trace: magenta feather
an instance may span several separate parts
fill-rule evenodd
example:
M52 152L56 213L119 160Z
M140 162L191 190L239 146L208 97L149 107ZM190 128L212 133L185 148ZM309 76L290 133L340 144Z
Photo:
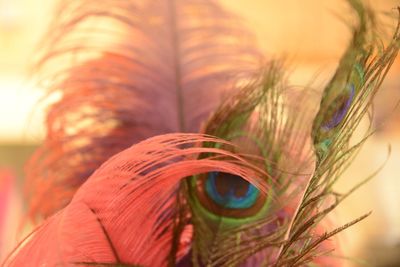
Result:
M27 195L30 203L30 217L46 217L67 204L78 186L102 163L111 156L134 143L155 135L173 132L198 132L203 122L221 102L232 94L237 83L249 80L259 68L262 59L261 55L254 47L252 36L237 24L237 18L225 11L214 1L183 0L153 1L108 1L75 0L61 3L59 11L43 45L45 53L38 66L46 75L44 81L51 84L49 93L58 95L60 99L49 108L46 123L47 132L44 144L37 152L27 167L28 175ZM111 22L112 28L104 26L103 21ZM64 70L66 60L73 63Z

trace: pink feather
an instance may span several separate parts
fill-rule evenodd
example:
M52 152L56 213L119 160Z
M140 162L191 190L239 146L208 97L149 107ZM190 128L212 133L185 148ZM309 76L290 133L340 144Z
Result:
M263 56L255 49L253 37L237 23L237 18L224 10L214 1L185 0L139 1L111 1L73 0L61 2L59 11L43 45L45 54L41 59L36 72L42 71L50 95L56 95L60 99L49 108L46 123L47 133L44 143L27 166L27 179L26 194L29 204L29 214L32 219L48 216L68 203L76 190L92 172L111 156L137 142L152 136L173 132L199 132L200 126L222 101L234 93L237 82L250 79L259 68ZM111 22L112 28L104 26L103 21ZM92 21L97 22L96 27L88 28ZM65 61L73 63L67 67Z
M166 260L171 249L174 218L180 207L177 205L178 189L181 180L192 175L214 171L220 171L239 175L250 182L256 182L261 185L266 183L253 177L261 177L262 171L253 166L244 159L228 151L212 148L205 148L197 146L204 142L227 142L206 136L195 134L170 134L152 138L133 146L113 157L101 166L78 191L68 206L50 218L28 238L23 247L6 261L6 266L23 266L27 262L33 266L73 265L73 263L82 263L126 264L150 266L166 266ZM184 255L188 251L187 240L191 238L191 230L188 224L181 239L177 256ZM211 152L231 159L223 161L209 159L198 159L198 154Z

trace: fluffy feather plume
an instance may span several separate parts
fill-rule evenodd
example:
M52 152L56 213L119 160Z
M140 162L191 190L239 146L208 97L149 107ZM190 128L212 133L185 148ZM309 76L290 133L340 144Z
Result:
M31 210L46 215L63 205L67 206L48 219L10 255L5 264L9 266L22 266L27 262L32 265L107 266L338 266L339 261L326 255L335 247L325 240L366 217L362 216L327 233L322 220L349 194L340 195L334 192L332 187L365 139L354 145L349 143L352 133L369 108L382 80L398 52L400 35L397 28L385 49L382 45L373 12L357 0L348 0L358 17L358 22L353 29L353 38L334 75L324 90L318 111L309 109L310 97L305 92L295 93L286 83L283 68L278 62L269 62L257 76L253 76L257 54L247 46L230 45L243 31L224 31L227 22L233 19L212 2L189 0L135 4L125 1L106 1L94 6L90 0L65 4L49 39L50 52L45 60L44 66L60 55L74 54L72 68L52 77L55 92L62 90L61 100L52 106L49 112L48 138L34 160L39 167L33 169L37 176L35 190L45 193L56 204L53 208L37 199ZM67 42L70 34L82 31L80 23L94 16L104 16L124 25L125 33L103 49L97 42L87 46ZM160 135L138 143L109 159L83 182L109 155L151 135ZM204 134L164 134L173 131L199 131L202 120L211 115L201 128ZM95 53L94 59L80 53L87 50ZM202 43L203 36L215 36L212 40ZM241 88L234 86L237 78L241 78ZM69 204L70 196L83 183Z
M99 168L78 191L68 206L47 221L37 229L26 245L19 249L16 257L12 256L6 263L6 266L25 266L26 261L33 266L47 265L52 266L64 265L69 266L89 266L93 264L108 266L165 266L168 262L175 261L175 254L170 255L177 240L177 256L187 253L189 246L174 237L175 219L182 214L188 214L184 207L187 203L180 201L179 189L181 181L191 176L212 171L220 171L234 174L254 183L259 183L264 175L262 170L256 168L239 156L228 151L215 148L206 148L199 146L204 142L230 145L225 141L211 137L193 134L169 134L152 138L138 144L113 157ZM214 158L199 159L199 155L213 152ZM184 228L185 234L190 236L190 228ZM216 159L223 156L227 160L221 161Z
M152 136L172 132L198 132L201 124L224 99L231 95L237 82L250 79L260 65L262 57L254 47L254 39L238 23L238 19L225 11L213 1L185 0L139 1L108 1L74 0L61 3L52 27L46 37L43 47L45 54L39 62L37 71L44 71L43 86L49 89L49 94L60 98L49 108L46 123L47 132L45 142L26 167L28 179L26 193L30 207L30 216L34 219L38 217L46 217L67 204L76 190L97 167L111 156L137 142Z

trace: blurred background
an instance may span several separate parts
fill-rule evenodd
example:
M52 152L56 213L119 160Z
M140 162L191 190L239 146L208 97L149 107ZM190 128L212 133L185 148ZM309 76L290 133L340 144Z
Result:
M36 104L44 92L42 88L37 88L29 78L29 65L38 48L38 42L42 36L50 20L55 0L0 0L0 217L0 245L0 261L4 256L4 252L14 245L19 225L17 221L24 208L20 195L21 182L23 178L23 165L43 138L43 117L45 106ZM372 210L372 216L341 234L341 249L349 258L347 266L400 266L400 173L400 132L399 111L393 110L400 97L400 60L397 60L388 75L376 100L374 125L378 128L378 132L367 142L357 159L338 185L338 191L344 192L385 164L383 168L372 181L360 189L341 205L335 215L343 224ZM348 18L348 14L342 13L349 10L344 0L283 0L279 1L267 0L223 0L221 4L244 18L246 24L257 35L259 44L268 57L282 56L286 58L291 74L290 79L293 84L306 85L317 76L317 80L326 81L332 73L351 36L349 29L339 18ZM400 5L400 0L370 1L371 5L383 14L389 12L392 16L396 15L395 7ZM383 22L393 26L393 19L384 16ZM391 145L391 153L388 159L388 146Z

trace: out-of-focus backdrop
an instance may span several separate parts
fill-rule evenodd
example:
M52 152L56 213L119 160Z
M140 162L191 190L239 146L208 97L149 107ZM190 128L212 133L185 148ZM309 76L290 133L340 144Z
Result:
M44 91L29 80L29 65L38 48L38 42L42 36L51 18L55 0L0 0L0 170L0 212L6 212L5 226L0 224L0 243L0 262L5 251L13 245L19 225L17 218L24 208L20 196L21 182L23 178L23 165L43 137L43 113L46 106L37 104ZM366 262L370 266L400 266L400 132L399 111L392 111L400 97L400 61L397 60L390 72L376 101L374 125L380 129L367 143L353 165L339 184L337 190L343 192L372 173L386 162L385 166L374 179L351 196L338 210L335 215L343 224L370 211L374 211L370 217L350 229L341 235L341 249L349 257L348 266L363 266ZM221 0L226 7L244 18L247 24L257 35L259 44L268 57L284 56L291 71L290 81L297 85L305 85L317 75L319 81L325 81L332 73L351 36L350 30L340 18L349 18L348 9L344 0L283 0L279 1L267 0ZM391 13L393 19L382 19L386 23L393 26L396 6L400 5L400 0L370 1L371 5L383 13ZM391 154L387 160L389 143L391 147ZM364 263L357 259L365 259Z

